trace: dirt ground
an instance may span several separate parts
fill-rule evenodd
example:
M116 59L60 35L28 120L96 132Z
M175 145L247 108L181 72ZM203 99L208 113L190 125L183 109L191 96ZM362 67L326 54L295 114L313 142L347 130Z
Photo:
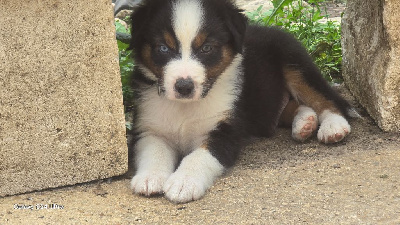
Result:
M158 224L395 224L400 225L400 134L382 132L368 116L364 110L360 108L345 88L340 86L339 90L354 106L364 118L351 120L352 132L345 141L334 145L320 144L315 137L304 143L295 142L291 137L289 129L279 129L274 137L267 139L255 139L243 152L237 165L216 183L201 200L184 204L172 204L161 196L149 198L133 195L129 188L129 177L125 176L84 184L8 197L0 198L0 224Z
M320 144L315 137L305 143L297 143L291 138L289 129L280 129L272 139L255 139L243 152L237 165L216 183L201 200L184 204L172 204L161 196L149 198L133 195L129 188L129 177L124 176L90 183L8 197L0 199L0 224L134 224L138 223L149 224L400 224L400 134L382 132L355 102L344 88L340 88L342 93L353 103L364 118L351 120L352 132L345 141L334 145Z

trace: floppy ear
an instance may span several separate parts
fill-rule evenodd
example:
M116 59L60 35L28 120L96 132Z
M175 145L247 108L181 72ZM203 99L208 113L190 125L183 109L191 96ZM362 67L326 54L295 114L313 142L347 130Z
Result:
M242 48L248 21L244 14L243 15L243 10L239 9L232 4L228 4L230 6L225 8L225 19L227 27L232 35L234 47L237 52L242 53Z
M128 49L132 49L137 48L139 43L142 43L143 39L143 33L145 29L144 29L147 23L148 18L151 14L151 1L147 1L147 3L142 3L137 7L135 9L131 15L131 38L130 45Z

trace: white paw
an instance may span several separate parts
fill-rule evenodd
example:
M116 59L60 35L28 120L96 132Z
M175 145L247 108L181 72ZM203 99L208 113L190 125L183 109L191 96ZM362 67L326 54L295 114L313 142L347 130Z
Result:
M166 182L163 189L166 198L173 202L178 203L183 203L200 199L205 193L209 186L201 179L193 177L183 172L176 172L172 174Z
M317 128L318 122L318 120L316 112L310 108L305 106L300 106L298 110L298 112L294 118L292 126L292 137L296 140L300 141L304 141L312 135Z
M132 178L131 185L131 187L134 193L143 195L148 196L159 194L161 194L165 182L168 178L170 174L169 173L155 172L147 172L143 173L140 173L136 175Z
M323 112L322 116L321 117L323 118L319 129L318 132L317 136L320 141L327 144L330 143L335 143L340 141L346 137L351 131L351 128L349 124L346 119L342 116L328 111L329 112Z

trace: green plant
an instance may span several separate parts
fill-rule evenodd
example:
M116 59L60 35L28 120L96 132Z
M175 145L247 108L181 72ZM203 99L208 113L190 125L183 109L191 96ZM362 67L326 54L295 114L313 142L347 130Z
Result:
M124 101L125 111L127 111L127 107L131 107L133 100L133 91L130 86L129 84L130 76L131 76L133 71L134 63L131 56L132 56L132 51L128 50L129 44L123 43L122 41L118 40L117 41L119 52L119 62L121 77L123 95ZM129 34L130 33L130 29L125 27L122 22L121 23L118 19L115 23L116 29L117 32Z
M127 130L131 130L132 126L131 122L132 112L129 112L131 107L133 106L133 97L134 99L133 91L129 84L130 77L133 72L134 64L132 56L132 50L128 50L129 45L117 39L117 43L119 51L119 62L121 79L123 96L123 101L126 120L126 123L125 123ZM124 23L117 19L115 23L117 33L130 35L130 28L125 27Z
M273 9L263 11L262 5L255 11L247 14L251 23L269 26L278 26L293 34L296 38L302 42L312 57L317 66L319 67L324 78L331 82L341 82L341 70L342 54L341 49L340 36L341 30L340 23L328 20L328 16L319 5L325 0L308 0L307 3L303 0L273 0Z

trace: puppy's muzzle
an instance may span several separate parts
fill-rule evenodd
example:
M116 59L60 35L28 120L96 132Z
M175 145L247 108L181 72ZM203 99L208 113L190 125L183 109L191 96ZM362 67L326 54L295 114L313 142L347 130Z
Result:
M195 86L193 81L192 78L188 77L189 78L181 78L177 79L176 84L175 82L174 88L176 92L176 97L177 99L182 98L192 98L194 95L195 90Z

